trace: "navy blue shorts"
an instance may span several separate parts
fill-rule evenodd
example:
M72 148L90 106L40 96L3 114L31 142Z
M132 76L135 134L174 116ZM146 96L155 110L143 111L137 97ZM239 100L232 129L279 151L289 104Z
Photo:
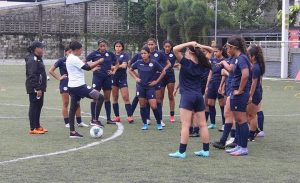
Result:
M174 70L170 71L168 71L164 77L161 82L161 87L165 87L170 83L174 83L176 82L175 77Z
M105 90L111 90L112 88L112 77L108 75L109 76L103 76L93 75L93 79L92 84L93 82L93 88L99 91L102 89Z
M233 95L233 93L230 97L230 103L231 111L246 112L248 100L249 100L249 93L247 92L245 93L244 93L240 95Z
M127 75L122 75L120 76L113 76L112 82L112 86L118 87L119 88L128 87L127 79Z
M218 91L220 84L219 82L210 82L208 85L208 99L212 99L216 100L217 98L220 99L224 98L224 96L218 93Z
M92 99L89 94L90 94L93 89L92 87L85 85L81 85L83 86L75 87L69 87L69 93L71 97L76 99L77 100L81 100L79 99L84 98L86 97Z
M259 91L256 90L253 95L252 99L252 103L256 105L259 105L260 101L261 103L262 97L262 93L263 92Z
M188 110L196 112L200 112L205 110L205 106L204 101L202 94L198 93L183 93L185 94L181 94L180 103L179 108L183 108Z
M225 85L225 94L226 96L230 96L231 92L232 94L232 89L230 85Z
M145 98L149 100L152 99L156 99L156 94L155 87L145 87L138 85L137 86L137 94L138 98Z
M61 80L60 81L59 87L61 95L63 93L68 93L69 92L68 85L68 78Z

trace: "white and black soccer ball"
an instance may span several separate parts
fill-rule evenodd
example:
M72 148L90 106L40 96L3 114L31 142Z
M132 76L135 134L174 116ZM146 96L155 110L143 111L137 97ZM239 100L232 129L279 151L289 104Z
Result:
M93 126L92 128L91 126L90 133L91 137L96 138L100 138L103 134L103 129L98 126Z
M50 78L47 74L47 80L50 80Z

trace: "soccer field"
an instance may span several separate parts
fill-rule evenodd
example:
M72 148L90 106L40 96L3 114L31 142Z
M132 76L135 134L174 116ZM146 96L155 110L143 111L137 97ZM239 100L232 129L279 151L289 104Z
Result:
M176 123L172 124L168 122L169 111L168 100L164 102L164 111L166 127L163 131L157 131L152 124L148 131L140 131L141 121L138 107L135 113L135 124L128 124L125 116L122 117L123 125L106 125L102 139L94 139L89 136L89 128L80 128L79 132L84 135L84 139L69 139L68 129L64 125L60 109L61 105L60 95L58 89L58 82L53 78L49 81L40 123L50 131L44 135L29 135L28 106L28 97L25 91L25 66L13 66L1 65L0 70L0 164L0 182L85 182L115 183L120 182L137 183L202 182L300 182L300 84L294 81L263 80L264 91L263 106L265 117L265 138L256 138L255 142L249 142L249 155L245 157L232 157L223 151L210 146L210 158L194 157L193 152L203 147L199 138L191 138L187 149L188 159L174 159L168 157L168 153L175 151L179 147L180 129L179 116L176 117ZM83 99L81 103L83 120L89 123L90 99ZM219 139L220 133L215 129L209 131L211 142ZM135 83L129 75L129 85L131 100L135 92ZM120 113L125 115L124 103L120 97ZM91 86L91 72L86 72L86 82ZM176 114L179 113L178 105L180 94L176 98ZM220 126L221 120L218 115L216 124ZM100 115L105 116L105 111L103 107Z

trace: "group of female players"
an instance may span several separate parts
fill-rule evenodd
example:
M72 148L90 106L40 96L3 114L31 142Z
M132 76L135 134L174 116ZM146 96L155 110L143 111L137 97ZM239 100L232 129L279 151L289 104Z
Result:
M242 156L248 154L247 144L248 140L253 141L256 136L263 136L263 113L261 109L262 91L261 81L265 70L265 66L261 48L255 45L251 45L247 48L244 39L238 36L231 36L225 46L215 46L211 47L192 42L184 43L174 47L170 41L163 41L163 50L157 50L157 41L150 37L140 51L130 60L129 55L124 52L124 42L116 41L113 46L115 53L108 51L108 43L104 40L98 40L98 49L92 52L86 57L85 62L96 62L103 58L103 61L93 68L93 88L98 91L103 90L104 96L104 104L106 112L107 124L114 124L121 121L118 102L119 89L124 101L127 114L127 120L130 124L134 121L133 114L138 102L140 106L140 113L143 124L141 130L148 130L150 122L150 107L155 117L157 130L163 130L164 126L162 108L165 91L167 87L170 106L170 122L175 122L174 114L175 102L174 97L179 88L181 96L179 107L180 111L180 120L182 125L179 150L169 154L170 157L185 158L187 145L189 137L201 136L203 143L203 149L195 152L196 156L209 157L209 129L217 128L215 122L216 112L215 103L218 98L222 119L222 135L219 141L214 142L213 146L220 149L231 148L225 151L234 156ZM49 73L55 78L60 80L60 88L63 104L63 114L66 127L69 127L68 110L67 110L69 98L68 93L68 72L66 68L66 58L70 48L65 48L66 57L59 60L50 68ZM99 120L101 107L97 107L97 97L91 103L91 120L90 125L104 126ZM136 95L130 103L127 79L127 67L130 74L136 81ZM79 106L76 113L78 126L89 126L81 121ZM174 68L180 68L179 81L175 87L175 79ZM115 117L111 120L111 94ZM56 68L60 69L60 77L55 72ZM206 124L209 115L211 124ZM230 132L232 138L226 142Z

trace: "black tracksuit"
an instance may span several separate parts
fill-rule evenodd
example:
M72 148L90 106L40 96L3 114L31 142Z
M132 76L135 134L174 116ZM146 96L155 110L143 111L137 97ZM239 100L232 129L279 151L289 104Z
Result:
M30 104L29 109L29 113L30 127L32 131L35 128L39 128L40 126L40 115L43 104L44 96L44 92L46 91L47 83L47 77L44 64L42 58L37 56L32 53L31 53L25 58L26 66L26 84L25 82L27 94L29 94L29 100ZM38 91L41 90L43 94L39 99L37 95L36 91Z

